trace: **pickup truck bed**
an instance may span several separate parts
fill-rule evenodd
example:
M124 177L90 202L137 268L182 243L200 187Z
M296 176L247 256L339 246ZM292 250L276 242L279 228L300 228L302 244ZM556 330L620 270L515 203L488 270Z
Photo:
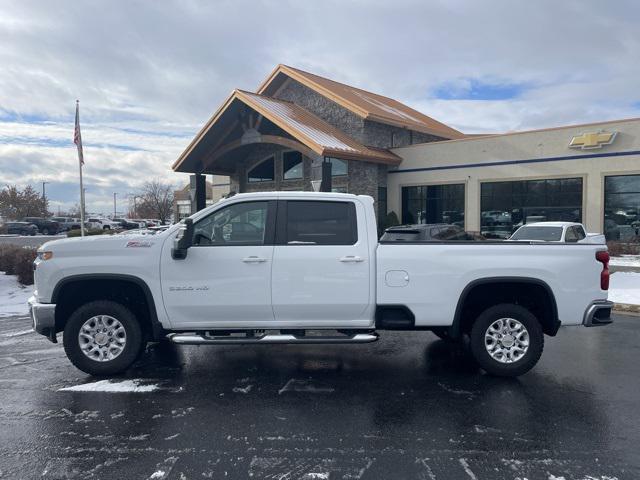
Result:
M520 375L534 366L543 350L544 334L554 336L560 326L608 324L611 303L607 301L608 257L605 246L586 244L547 244L523 242L378 242L373 201L370 197L327 193L275 192L237 195L213 205L181 223L151 237L124 236L60 240L42 245L35 263L36 293L30 304L35 329L54 341L61 330L68 356L77 367L92 374L114 374L129 367L145 342L165 339L184 344L257 343L361 343L377 340L377 329L429 330L451 341L470 335L473 354L485 371L499 375Z

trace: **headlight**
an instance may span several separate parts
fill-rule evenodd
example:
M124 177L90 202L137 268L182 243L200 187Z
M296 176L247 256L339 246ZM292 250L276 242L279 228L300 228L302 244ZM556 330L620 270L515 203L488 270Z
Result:
M49 251L41 251L37 252L37 259L44 261L51 259L53 256L53 252Z

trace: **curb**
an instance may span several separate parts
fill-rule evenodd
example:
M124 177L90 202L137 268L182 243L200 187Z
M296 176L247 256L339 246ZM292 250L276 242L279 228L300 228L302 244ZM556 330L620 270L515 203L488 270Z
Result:
M629 304L615 303L613 309L613 313L632 314L640 314L640 305L633 304Z

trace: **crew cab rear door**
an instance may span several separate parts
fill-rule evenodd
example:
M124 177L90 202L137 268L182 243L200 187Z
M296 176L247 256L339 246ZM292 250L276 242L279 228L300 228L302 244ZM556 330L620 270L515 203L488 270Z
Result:
M272 303L276 323L297 326L360 326L370 322L370 262L363 205L356 201L320 200L295 200L278 201L276 236L272 272Z

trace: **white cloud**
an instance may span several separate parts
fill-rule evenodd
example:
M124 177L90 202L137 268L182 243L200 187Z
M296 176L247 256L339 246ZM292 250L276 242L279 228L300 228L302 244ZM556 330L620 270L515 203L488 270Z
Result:
M77 179L77 162L71 141L75 100L80 97L83 135L86 145L88 197L108 212L112 190L134 191L146 177L159 176L180 183L187 177L171 173L170 165L195 133L233 88L254 89L277 63L286 63L402 100L432 117L468 132L496 132L640 116L640 35L636 32L640 16L640 3L627 0L617 2L540 0L535 2L475 1L370 0L307 2L266 0L250 1L77 2L40 2L25 0L3 2L0 12L0 183L50 181L51 199L56 192L55 182L72 186ZM468 90L471 81L489 84L525 85L522 95L506 100L441 100L433 94L443 85ZM57 198L65 205L72 203L71 186Z

